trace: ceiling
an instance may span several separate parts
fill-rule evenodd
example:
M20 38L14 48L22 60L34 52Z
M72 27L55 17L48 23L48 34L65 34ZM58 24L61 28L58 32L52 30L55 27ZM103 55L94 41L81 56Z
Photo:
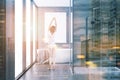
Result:
M35 4L39 7L70 7L70 4L72 4L72 0L34 0Z

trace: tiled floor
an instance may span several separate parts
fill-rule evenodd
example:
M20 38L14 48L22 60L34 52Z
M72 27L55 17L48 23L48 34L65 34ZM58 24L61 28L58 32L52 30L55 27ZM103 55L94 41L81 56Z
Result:
M48 65L47 64L45 65L35 64L31 69L27 71L25 75L21 78L18 80L71 80L71 76L72 74L71 73L70 66L65 64L57 64L55 70L50 70L48 69Z
M93 67L95 68L91 67L93 68L80 67L76 67L74 68L75 74L73 75L79 75L77 77L81 75L85 75L83 76L87 77L87 80L120 80L120 69L119 69L115 67ZM80 80L82 80L81 78Z
M48 67L47 63L46 65L45 65L36 64L25 73L26 74L22 76L19 80L120 80L120 70L114 67L105 67L99 68L101 67L93 68L79 67L75 67L74 70L75 71L74 76L71 72L71 69L69 65L67 64L56 64L56 66L55 70L49 70Z

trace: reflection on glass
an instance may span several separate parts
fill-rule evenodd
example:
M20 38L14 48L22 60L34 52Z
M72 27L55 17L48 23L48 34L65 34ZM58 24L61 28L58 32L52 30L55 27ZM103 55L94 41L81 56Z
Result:
M73 29L74 33L74 64L75 74L77 71L81 75L83 68L80 67L83 66L86 71L87 72L85 72L87 76L85 77L88 77L87 80L120 80L120 76L119 78L120 72L120 10L119 5L120 7L120 1L118 0L88 0L91 2L89 3L84 1L86 0L74 0L74 21L73 19L74 27ZM90 4L90 15L86 8L88 8L88 4L87 6L84 5L85 3ZM81 23L83 20L84 22L87 16L88 18L85 23ZM85 28L86 34L85 32L81 33L84 29ZM86 55L84 59L82 55ZM84 17L82 20L81 16ZM82 28L80 27L84 26L86 26ZM86 13L87 14L82 14L82 13ZM82 31L79 30L83 29L82 30ZM79 68L78 66L79 64ZM84 80L86 80L85 78Z
M95 65L96 63L98 67L99 66L105 67L105 66L109 67L113 66L111 67L115 67L119 66L116 64L120 62L120 60L116 58L119 57L120 57L120 47L119 49L120 45L120 41L119 43L120 37L119 38L120 34L120 31L117 29L119 29L119 25L117 24L120 24L119 21L119 16L117 14L113 14L113 12L117 12L119 11L114 8L118 8L119 4L115 5L115 4L120 1L117 1L113 0L109 1L96 0L92 0L92 6L93 8L91 12L92 12L92 16L91 14L92 20L92 25L91 34L89 42L91 42L92 45L88 52L89 52L89 60L90 60L94 61ZM107 11L110 10L112 11ZM97 5L98 4L100 5Z

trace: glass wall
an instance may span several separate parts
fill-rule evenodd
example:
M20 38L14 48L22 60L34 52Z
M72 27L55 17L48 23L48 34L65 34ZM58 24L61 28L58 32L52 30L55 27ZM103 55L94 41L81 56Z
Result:
M119 9L120 3L119 5L120 1L118 0L89 0L89 2L86 0L74 0L73 3L73 44L74 64L74 72L76 73L81 72L81 67L84 67L84 69L92 70L87 72L88 76L89 76L87 80L94 80L91 78L94 78L96 80L119 80L120 78L119 76L120 72L120 7ZM92 71L93 69L97 71L99 72L92 73ZM93 77L94 74L96 78Z
M89 60L92 60L97 66L101 66L105 67L105 66L109 67L113 66L111 67L119 67L120 65L120 59L119 61L120 55L120 44L119 39L120 41L119 35L120 37L119 32L120 34L119 27L119 15L117 15L118 11L119 11L118 9L119 3L118 5L116 4L120 2L119 1L113 0L105 0L107 1L99 0L92 0L92 24L91 37L92 47L90 51L89 52Z
M94 77L94 80L119 80L120 78L119 76L120 72L120 6L120 0L73 0L73 56L73 67L75 75L81 76L81 74L83 70L84 69L88 70L85 74L89 76L88 77L84 77L85 79L86 80L93 80ZM95 74L91 72L94 72L94 70L96 71Z
M79 65L79 67L84 66L86 65L87 49L88 49L86 45L87 45L88 38L87 37L89 32L88 31L89 28L86 28L91 26L87 26L88 24L88 20L91 19L87 16L90 16L90 0L89 1L83 0L73 0L73 57L74 67L78 67Z
M91 66L85 62L89 61L87 62L92 62L92 65L100 67L101 66L118 66L119 68L119 53L120 51L119 38L120 40L119 35L119 17L120 15L118 14L119 12L119 7L118 9L119 3L118 5L119 1L117 0L105 0L107 1L101 0L92 0L88 2L86 2L82 0L74 0L73 2L74 7L73 12L74 12L73 17L74 17L73 21L74 29L73 27L74 34L73 32L74 38L74 65L85 66L83 65Z

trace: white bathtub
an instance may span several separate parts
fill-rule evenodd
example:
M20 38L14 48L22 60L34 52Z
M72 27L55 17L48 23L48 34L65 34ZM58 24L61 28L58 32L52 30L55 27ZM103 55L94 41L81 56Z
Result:
M57 50L56 48L56 52L55 61L57 63L68 63L72 61L72 49L67 48L67 49L62 48L58 48ZM44 63L45 60L49 58L45 58L47 57L46 56L50 57L47 55L49 54L44 51L46 50L47 52L47 49L42 48L44 49L37 49L37 61L40 63Z
M61 48L59 49L60 48L56 49L56 59L55 57L56 63L68 63L72 61L72 49L67 48L69 49L67 49Z

